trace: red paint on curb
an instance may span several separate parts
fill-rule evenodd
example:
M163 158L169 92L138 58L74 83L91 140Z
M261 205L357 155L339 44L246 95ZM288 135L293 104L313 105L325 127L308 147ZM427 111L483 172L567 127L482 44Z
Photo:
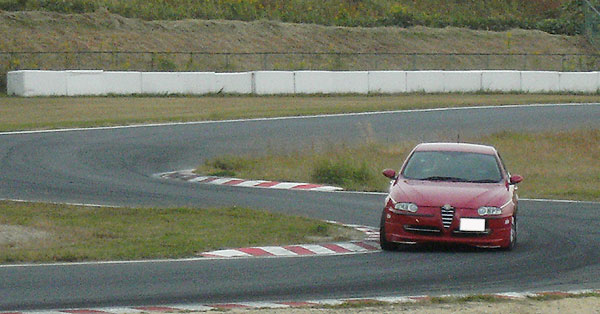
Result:
M538 293L538 295L545 296L569 296L573 294L569 293L563 292L554 291L552 292L544 292Z
M346 253L353 252L336 244L323 244L320 246L322 246L333 251L337 253Z
M175 308L165 307L137 307L133 309L135 309L144 311L159 312L178 312L179 310Z
M208 178L200 181L196 181L199 183L208 183L216 180L219 178L214 177L210 177L212 178Z
M235 185L239 184L243 182L245 182L245 180L238 179L234 179L234 180L229 181L222 184L223 185Z
M245 305L239 304L215 304L209 306L221 309L226 309L243 308L248 308L250 307Z
M281 182L272 181L268 181L270 182L265 182L255 185L257 187L271 187L280 183Z
M363 242L351 242L354 244L362 247L369 250L377 250L379 249L375 247L367 244Z
M262 249L258 248L241 248L236 250L249 254L253 256L274 256L274 255Z
M293 189L311 189L315 188L322 187L322 185L314 184L303 184L290 188Z
M135 309L144 311L159 312L178 312L179 310L175 308L165 307L137 307L133 309Z
M293 246L284 246L284 249L286 249L290 251L299 255L315 255L316 253L305 248L300 246L296 246L292 245Z

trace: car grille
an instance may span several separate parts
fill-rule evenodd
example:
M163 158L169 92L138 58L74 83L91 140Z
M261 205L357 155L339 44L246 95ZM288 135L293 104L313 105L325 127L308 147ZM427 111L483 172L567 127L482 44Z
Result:
M452 206L444 205L441 209L441 213L442 221L444 228L448 229L451 225L453 220L455 210Z

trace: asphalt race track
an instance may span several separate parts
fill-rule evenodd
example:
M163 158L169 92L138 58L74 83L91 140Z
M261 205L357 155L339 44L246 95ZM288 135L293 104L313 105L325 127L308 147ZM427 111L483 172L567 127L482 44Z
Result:
M342 142L359 142L371 137L390 142L405 140L435 141L505 130L532 131L600 128L600 105L553 105L545 106L458 109L202 123L44 132L0 133L0 199L6 199L132 206L244 206L343 222L377 226L383 202L382 195L256 189L194 184L157 179L155 173L194 168L202 159L225 153L265 152L277 150L293 151L303 147ZM521 200L520 204L519 243L515 251L507 252L488 250L425 248L400 252L382 252L346 256L212 260L157 261L151 262L0 266L0 311L85 307L150 305L164 304L291 300L402 295L511 292L545 290L599 289L600 283L600 203L532 201Z

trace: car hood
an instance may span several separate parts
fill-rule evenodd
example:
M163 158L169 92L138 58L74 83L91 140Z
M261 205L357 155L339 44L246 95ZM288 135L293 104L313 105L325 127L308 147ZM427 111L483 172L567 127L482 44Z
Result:
M434 207L440 207L447 204L457 208L467 208L476 209L482 206L501 206L508 202L510 197L509 192L504 184L485 184L450 182L443 182L412 180L401 180L391 188L390 195L393 200L397 202L412 202L419 206Z

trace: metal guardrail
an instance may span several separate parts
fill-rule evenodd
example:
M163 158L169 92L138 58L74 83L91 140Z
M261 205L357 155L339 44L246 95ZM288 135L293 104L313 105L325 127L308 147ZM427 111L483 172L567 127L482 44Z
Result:
M357 53L335 52L254 52L244 53L214 52L120 51L40 52L13 51L0 53L0 72L23 69L61 70L78 69L128 70L133 71L208 71L227 72L261 70L478 70L539 70L566 71L595 71L600 69L600 54L546 54L517 53L511 54L481 53Z

